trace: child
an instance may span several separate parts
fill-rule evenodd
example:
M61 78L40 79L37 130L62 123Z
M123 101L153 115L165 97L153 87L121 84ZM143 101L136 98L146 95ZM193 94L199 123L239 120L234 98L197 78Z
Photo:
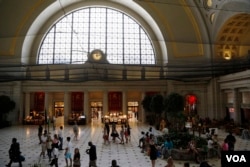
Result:
M138 147L142 148L142 146L144 141L145 135L145 133L146 132L142 131L140 136L139 139L139 143Z
M47 152L49 159L50 162L51 160L52 154L51 156L52 152L52 144L53 142L50 135L49 135L46 142Z
M80 167L81 166L80 159L80 153L78 148L75 148L74 153L73 163L73 167Z
M47 133L45 130L44 133L42 137L41 138L41 149L40 158L42 155L44 159L45 157L45 153L47 148L46 147L47 137Z
M121 141L120 144L124 144L124 126L122 124L120 132Z
M57 146L58 148L57 144L52 144L52 162L51 160L50 166L56 165L54 166L57 167L58 167L58 150Z
M108 134L108 130L106 126L104 126L103 134L104 144L109 144Z

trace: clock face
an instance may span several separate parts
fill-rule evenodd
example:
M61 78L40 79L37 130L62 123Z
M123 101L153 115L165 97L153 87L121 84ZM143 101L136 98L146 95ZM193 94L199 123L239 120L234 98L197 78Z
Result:
M100 60L102 57L101 53L97 52L98 53L93 53L93 58L96 60Z
M103 56L103 53L99 50L94 50L91 54L92 58L95 60L101 60Z

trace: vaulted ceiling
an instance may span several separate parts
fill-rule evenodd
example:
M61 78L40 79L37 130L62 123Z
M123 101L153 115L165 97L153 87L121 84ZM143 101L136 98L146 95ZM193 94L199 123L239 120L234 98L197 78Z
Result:
M0 5L0 43L0 64L5 66L11 64L30 64L35 65L36 62L37 52L40 42L50 26L57 20L73 10L86 6L107 6L124 11L134 18L146 29L152 40L156 50L156 54L160 61L157 65L166 67L170 70L177 71L182 67L182 72L188 71L194 64L197 67L190 71L196 71L200 69L198 65L207 71L215 70L220 71L224 68L231 72L248 68L243 62L249 61L250 39L250 0L174 0L111 0L76 0L72 1L64 0L39 0L41 1L27 0L23 1L17 0L1 0ZM231 71L231 63L233 63L237 69ZM241 60L235 65L235 59ZM194 74L190 72L188 76L193 76ZM182 73L178 76L183 76Z

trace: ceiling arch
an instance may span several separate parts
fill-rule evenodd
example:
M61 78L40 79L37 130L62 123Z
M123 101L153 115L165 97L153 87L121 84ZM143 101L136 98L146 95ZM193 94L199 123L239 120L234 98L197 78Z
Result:
M217 37L216 44L216 48L215 53L216 51L216 57L221 58L228 60L241 57L246 56L246 54L240 54L240 49L243 45L244 48L244 43L241 42L244 41L246 43L250 42L250 40L246 41L244 40L250 28L250 14L242 13L243 14L238 14L233 16L225 22L219 33Z
M33 23L30 27L28 31L27 35L24 41L22 49L22 62L26 64L27 63L35 63L36 59L35 55L37 55L37 49L42 38L45 33L54 22L69 12L85 6L103 6L112 7L119 10L124 11L130 15L134 18L144 27L151 38L154 46L156 50L156 56L158 60L157 64L167 63L168 59L167 53L167 49L160 30L155 22L151 16L141 7L137 4L131 0L126 1L126 3L123 1L106 1L108 2L98 1L57 1L49 6L35 19ZM31 39L29 34L40 34L35 38ZM33 55L32 58L27 57L27 48L31 50L28 55Z

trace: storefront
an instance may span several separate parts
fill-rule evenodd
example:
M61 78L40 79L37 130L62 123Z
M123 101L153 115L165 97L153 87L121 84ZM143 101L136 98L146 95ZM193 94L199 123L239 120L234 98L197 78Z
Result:
M139 83L145 85L140 87L142 88L140 92L137 86L126 90L126 88L121 85L113 86L108 86L104 88L97 89L88 87L88 90L83 90L86 88L81 85L76 86L68 85L53 86L53 85L48 86L44 85L39 87L39 91L35 91L38 85L32 83L32 86L25 86L23 95L24 115L24 123L28 122L27 117L32 120L36 117L30 117L34 112L38 114L45 119L46 114L49 120L54 116L57 118L63 118L63 124L73 124L76 120L79 124L83 124L93 122L105 122L125 123L127 120L144 121L145 119L143 107L141 106L141 102L144 97L149 91L144 90L151 87L151 90L155 92L164 92L167 90L155 90L155 86L147 85L149 84ZM35 124L35 121L29 121L30 124ZM43 91L40 91L42 87ZM28 89L30 91L24 91Z

